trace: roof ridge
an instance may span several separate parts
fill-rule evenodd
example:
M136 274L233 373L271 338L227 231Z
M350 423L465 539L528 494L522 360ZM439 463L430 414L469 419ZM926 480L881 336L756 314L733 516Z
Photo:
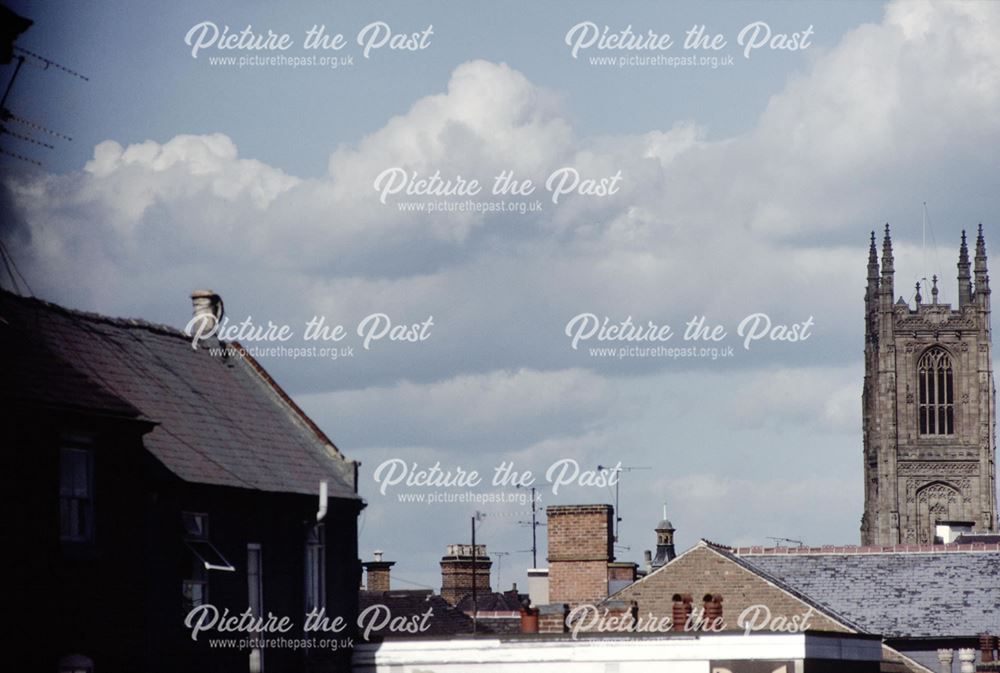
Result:
M155 323L139 318L117 317L94 312L71 308L36 297L23 297L0 287L0 293L5 297L48 310L58 312L70 317L129 329L138 328L170 336L174 336L187 339L188 335L178 328L160 323Z
M989 552L1000 552L1000 543L968 542L961 544L956 543L940 544L859 545L829 545L805 547L785 547L743 546L727 548L738 556L811 555L864 555L887 554L943 554Z

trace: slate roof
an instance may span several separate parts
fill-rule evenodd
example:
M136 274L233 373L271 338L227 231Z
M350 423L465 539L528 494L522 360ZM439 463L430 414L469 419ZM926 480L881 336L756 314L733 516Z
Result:
M1000 534L960 534L953 542L960 545L981 543L994 544L1000 543Z
M488 612L515 612L520 613L522 606L522 601L527 598L527 594L518 594L512 591L506 592L492 592L484 594L478 593L476 599L476 605L479 611ZM456 605L457 609L470 613L473 609L472 595L470 594L463 597Z
M722 544L703 539L693 547L687 550L667 563L655 569L637 582L644 582L649 580L686 554L704 546L742 568L792 596L798 600L841 624L846 628L858 632L864 632L863 628L858 624L854 622L846 615L839 612L832 607L817 600L775 575L758 566L751 563L746 559L735 553L735 549ZM608 598L607 602L613 601L622 592L629 588L625 587Z
M209 353L209 341L195 349L180 330L139 320L113 318L66 309L57 305L0 291L0 396L18 403L155 422L155 426L144 438L144 446L172 472L185 481L279 492L316 494L321 480L328 481L330 497L357 498L354 488L354 462L347 460L250 355L223 357Z
M430 607L434 611L427 621L428 629L423 632L414 634L394 632L387 628L372 632L373 638L384 638L443 637L473 633L473 622L472 618L454 607L438 594L434 594L431 590L401 590L381 592L363 590L359 594L359 610L361 611L373 605L380 604L387 606L393 618L400 617L412 618L424 614ZM489 626L479 623L476 630L481 633L491 633Z
M731 551L746 564L780 580L820 605L826 606L867 632L893 638L967 637L1000 630L1000 544L952 544L887 547L773 548L739 548Z

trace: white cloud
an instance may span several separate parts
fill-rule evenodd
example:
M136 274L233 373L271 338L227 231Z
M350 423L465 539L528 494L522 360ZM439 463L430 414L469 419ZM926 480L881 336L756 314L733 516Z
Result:
M299 397L345 449L367 447L448 449L462 446L550 456L576 450L589 461L629 439L630 409L665 416L660 425L646 425L662 435L626 446L642 463L669 444L679 473L700 452L746 454L763 442L758 419L773 419L775 427L858 434L863 282L868 229L901 213L911 214L926 192L938 190L949 229L939 232L950 277L958 229L998 212L996 147L1000 144L1000 4L910 2L891 3L883 22L857 27L772 97L752 131L713 141L698 120L665 119L663 127L638 135L579 138L556 93L506 65L474 60L457 67L442 92L428 95L354 145L332 149L326 177L306 180L240 155L223 133L122 146L112 139L100 144L82 172L8 178L22 237L10 245L38 293L72 305L183 324L186 291L205 285L223 291L230 313L302 322L319 313L345 324L378 310L412 321L435 315L435 337L417 350L386 350L320 369L313 363L269 362L291 389L321 391ZM698 313L732 327L747 313L762 311L783 322L815 317L815 336L807 343L744 353L732 363L594 360L570 349L561 328L581 311L679 324ZM572 165L590 175L624 174L621 194L605 199L569 199L537 216L415 215L379 204L371 182L380 171L397 165L411 171L487 179L503 168L538 181L557 166ZM779 483L748 481L729 486L733 501L749 498L749 513L763 515ZM705 446L685 452L696 431L685 428L685 396L736 414L716 418L696 417ZM830 507L845 484L810 481L815 464L784 464L789 482L815 486ZM659 408L662 398L629 394L627 382L654 378L663 390L680 385L678 406ZM899 294L905 294L918 249L898 241ZM781 495L815 513L805 487ZM702 384L696 396L684 370L696 367ZM794 529L794 517L759 530ZM728 446L732 432L747 440L748 448ZM688 445L676 447L672 433L684 431Z
M681 120L639 136L577 139L556 95L506 65L476 60L456 67L444 92L427 96L356 144L332 151L327 178L303 180L239 155L226 135L180 136L161 144L150 141L123 148L112 140L101 144L81 174L14 182L17 201L34 239L26 252L44 271L73 277L97 294L106 291L107 278L84 271L99 264L128 294L132 270L164 262L222 266L225 271L293 270L318 292L302 298L311 304L328 304L347 287L352 303L415 292L440 306L468 287L500 295L513 288L527 313L535 309L517 279L530 277L533 288L561 288L568 277L595 310L631 302L657 312L667 306L684 314L710 305L731 314L749 302L788 310L863 282L857 261L864 249L863 231L914 197L910 178L923 185L943 158L967 153L970 174L992 161L978 150L1000 141L1000 119L994 114L1000 94L1000 53L991 37L1000 29L1000 8L985 4L931 4L916 2L890 5L884 23L856 28L772 98L754 131L724 141L708 141L697 121ZM417 216L378 204L371 180L386 167L397 166L426 175L434 171L486 180L503 168L539 180L560 165L574 165L587 175L623 174L623 193L610 199L570 199L539 217ZM858 244L833 251L827 239L841 231ZM103 232L100 247L79 237L81 227ZM780 293L790 274L805 273L795 293ZM492 264L501 277L483 278L480 270ZM573 300L563 291L555 301L562 307Z
M654 488L657 495L667 494L670 519L678 529L677 537L682 549L693 545L700 537L727 545L775 544L769 537L791 538L809 544L855 544L860 524L862 489L860 480L818 476L803 476L793 479L781 478L750 480L732 476L698 473L659 480ZM825 512L825 517L818 517L817 512Z
M757 428L762 427L772 431L780 431L794 424L805 425L815 432L837 432L850 433L861 427L861 368L851 366L839 368L820 367L782 368L771 371L765 370L758 371L749 376L735 379L733 383L732 414L737 427Z
M394 385L299 396L300 404L319 420L329 416L332 425L342 418L350 418L354 427L365 428L364 434L353 439L353 444L360 447L387 445L417 446L434 444L466 449L505 451L517 450L536 438L544 438L556 425L570 429L573 434L607 423L616 399L616 389L602 377L582 369L547 371L520 369L513 371L494 371L483 374L465 374L425 385L403 380Z

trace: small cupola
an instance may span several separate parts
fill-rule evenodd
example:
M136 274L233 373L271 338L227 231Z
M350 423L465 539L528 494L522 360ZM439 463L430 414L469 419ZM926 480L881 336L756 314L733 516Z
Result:
M667 518L667 511L666 504L663 505L663 518L657 525L655 529L657 540L656 553L651 565L654 569L658 568L668 563L676 557L674 538L675 529L672 523Z

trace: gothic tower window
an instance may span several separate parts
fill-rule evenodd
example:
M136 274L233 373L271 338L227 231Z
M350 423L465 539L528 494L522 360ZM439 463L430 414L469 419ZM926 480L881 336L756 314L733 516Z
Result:
M919 420L919 431L921 435L950 435L954 433L954 398L953 369L949 355L942 348L934 347L929 349L921 356L917 366L919 398L918 416Z

